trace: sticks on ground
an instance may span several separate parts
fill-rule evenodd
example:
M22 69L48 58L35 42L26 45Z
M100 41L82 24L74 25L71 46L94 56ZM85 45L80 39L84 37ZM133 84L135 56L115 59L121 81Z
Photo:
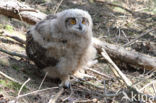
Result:
M102 48L103 52L101 53L104 58L115 68L111 68L114 73L117 77L120 76L127 86L131 86L132 84L132 83L120 70L117 66L111 59L108 55L106 51L103 49Z
M34 91L21 95L18 96L18 98L20 98L33 94L38 93L49 90L56 89L59 87L49 87L51 88L47 88Z
M11 52L0 48L0 51L4 53L8 54L12 56L15 56L23 58L28 59L28 57L22 54L19 54L15 52Z
M86 70L90 71L99 75L100 75L105 78L109 79L113 78L112 77L100 72L93 69L89 68L86 67Z
M105 42L103 42L95 38L93 38L93 43L96 48L99 52L100 53L102 52L102 48L104 48L113 60L113 61L117 61L119 62L120 60L120 63L124 63L126 65L133 66L148 70L156 69L156 58L154 57L149 56L138 52L133 51L129 51L122 47L117 45L113 45Z
M27 5L20 3L21 2L10 0L12 1L8 0L10 1L1 0L3 1L0 3L0 14L1 14L14 18L21 20L25 22L28 22L30 24L34 24L39 21L46 17L46 14L42 13L38 11L39 12L34 12L33 8L31 8Z
M130 45L134 43L135 41L149 33L155 30L156 30L156 26L155 28L153 28L149 30L148 30L145 32L144 32L137 37L133 40L123 45L125 47Z
M15 36L11 36L6 34L4 36L11 38L22 44L25 44L25 41Z
M15 101L18 101L19 97L20 94L23 88L26 84L27 83L31 80L30 79L29 77L22 85L18 93L18 96L17 96Z
M56 103L56 102L61 95L64 91L64 88L61 88L57 94L53 97L50 99L48 103Z
M64 0L61 0L58 5L54 12L54 14L56 14L63 1Z
M0 75L1 75L10 80L16 83L21 84L23 84L13 78L0 71Z

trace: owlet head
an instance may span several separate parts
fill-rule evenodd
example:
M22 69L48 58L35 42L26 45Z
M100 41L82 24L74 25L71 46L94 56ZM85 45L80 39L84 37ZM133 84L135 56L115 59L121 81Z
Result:
M64 22L62 23L61 23L63 27L64 30L67 30L64 32L75 33L79 35L85 35L86 33L91 31L92 29L92 21L91 17L88 12L80 9L69 9L67 10L66 10L62 12L61 12L57 15L60 15L57 17L61 17L60 19L62 20L59 20Z

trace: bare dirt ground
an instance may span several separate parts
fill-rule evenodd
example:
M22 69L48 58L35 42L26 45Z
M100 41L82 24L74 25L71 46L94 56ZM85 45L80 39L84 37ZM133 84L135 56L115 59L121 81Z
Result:
M111 3L120 5L134 12L131 13L119 7L99 2L92 0L64 0L60 6L57 12L70 8L80 8L86 10L91 14L93 19L94 25L93 32L94 30L94 36L100 39L113 44L117 44L123 46L127 43L135 38L142 33L151 28L156 26L156 2L151 0L111 0ZM110 103L126 103L126 99L122 99L123 95L115 97L110 96L106 97L103 95L105 89L108 94L117 93L117 91L121 91L122 89L126 89L125 86L118 81L118 77L116 79L110 69L110 66L105 62L101 56L97 56L99 62L92 67L94 69L109 76L111 78L109 79L89 71L86 71L86 73L95 77L95 79L86 79L87 82L77 81L72 84L72 89L67 89L59 98L57 102L60 103ZM23 84L28 78L32 78L26 85L20 94L24 94L38 89L43 79L44 75L41 71L38 71L37 67L30 61L26 59L8 55L4 53L0 52L0 71L11 77L14 81L7 78L1 74L0 77L0 103L5 103L16 98L22 83ZM4 35L17 36L25 41L25 34L27 30L31 25L0 15L0 48L10 51L25 55L25 45L18 42ZM134 50L152 56L156 57L156 31L152 31L132 44L125 47L130 50ZM147 84L151 82L155 81L155 72L151 71L142 70L138 68L120 68L133 83L137 83L138 88L142 88ZM47 103L51 96L53 96L57 93L59 89L53 89L33 94L23 97L19 99L19 103ZM43 12L48 14L53 13L56 9L60 1L56 0L47 1L41 0L21 0L32 7L42 11ZM51 78L46 78L41 88L41 89L58 86L58 82L50 79ZM155 95L153 87L149 87L144 90L144 93ZM104 1L100 0L98 1Z

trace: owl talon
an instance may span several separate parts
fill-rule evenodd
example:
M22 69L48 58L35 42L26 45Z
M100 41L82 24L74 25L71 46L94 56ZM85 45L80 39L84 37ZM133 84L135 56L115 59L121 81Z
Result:
M62 82L59 86L64 88L65 89L72 87L71 86L70 81L68 80L64 81L62 81Z
M70 82L68 85L64 85L63 88L66 89L70 88L71 86Z

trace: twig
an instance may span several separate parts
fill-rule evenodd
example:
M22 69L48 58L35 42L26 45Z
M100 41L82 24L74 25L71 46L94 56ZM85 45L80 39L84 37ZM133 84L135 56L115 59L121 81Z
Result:
M137 37L131 41L123 45L125 47L130 45L134 43L135 41L144 36L150 32L154 31L156 28L151 28L153 29L148 30L145 32L144 32Z
M71 92L69 96L66 98L62 100L64 102L70 98L73 94L74 93L73 90L72 85L70 88Z
M54 12L55 15L58 10L63 1L64 0L61 0Z
M4 76L5 77L10 80L19 84L23 84L13 78L0 71L0 75Z
M30 8L21 8L20 7L19 12L28 11L34 12L38 13L38 11L34 9Z
M121 8L125 10L133 15L134 13L130 10L126 8L119 5L107 2L101 0L97 0L95 1L100 2L111 6L115 6Z
M121 30L122 33L125 37L128 42L129 42L129 38L128 40L127 36L123 30Z
M25 44L25 41L21 39L16 36L12 36L5 34L3 36L9 37L17 41L22 44Z
M46 72L46 73L38 89L40 89L47 76L48 72Z
M64 88L61 88L57 94L53 97L50 99L48 103L56 103L56 102L60 96L64 91Z
M28 57L24 55L13 52L7 51L3 49L0 48L0 51L4 53L8 54L12 56L15 56L23 58L28 59Z
M18 98L21 98L27 96L31 94L39 93L45 91L53 89L57 89L59 87L50 87L52 88L47 88L39 90L34 91L21 95L18 96Z
M108 55L106 51L102 48L102 51L104 52L101 53L104 58L114 67L114 69L112 68L111 67L112 71L115 71L115 75L119 76L118 75L123 79L123 80L126 84L127 86L131 86L132 84L132 83L120 70L117 66L111 59ZM119 74L116 74L117 73Z
M31 80L30 79L29 77L22 85L18 93L18 96L17 96L15 101L18 101L20 94L23 88L26 84L27 83Z
M96 88L99 89L104 89L104 87L100 87L96 85L94 85L94 84L87 81L82 78L77 78L76 76L72 76L75 78L81 81L86 84Z
M156 83L156 80L153 81L147 84L142 88L139 90L140 92L146 88L147 87L155 83Z
M100 73L100 72L90 68L86 67L85 66L86 70L88 70L95 73L104 77L104 78L111 79L112 77L107 75L103 73Z
M78 88L82 88L81 89L87 90L88 93L92 93L91 92L99 96L100 97L114 97L119 95L120 93L121 92L116 93L118 92L114 93L115 92L107 94L105 93L101 93L97 92L97 89L96 91L92 91L88 89L84 88L80 86L76 87ZM86 81L82 81L82 83L84 82ZM101 89L102 90L105 88ZM88 85L90 85L89 83Z
M156 95L156 89L154 83L152 85L155 95Z
M18 93L18 96L19 96L23 88L26 84L27 83L31 80L30 79L29 77L23 84L20 89ZM17 97L17 98L18 98L19 97Z
M78 99L73 102L74 103L97 103L97 100L95 99L96 100L92 99L88 99L82 100Z
M145 78L142 78L139 80L133 83L133 86L140 85L138 84L148 79L154 75L154 73L156 70L150 70L149 72L142 76ZM152 72L153 72L153 73L152 74ZM151 74L150 75L150 73L151 73ZM154 79L154 78L153 77L153 79Z

